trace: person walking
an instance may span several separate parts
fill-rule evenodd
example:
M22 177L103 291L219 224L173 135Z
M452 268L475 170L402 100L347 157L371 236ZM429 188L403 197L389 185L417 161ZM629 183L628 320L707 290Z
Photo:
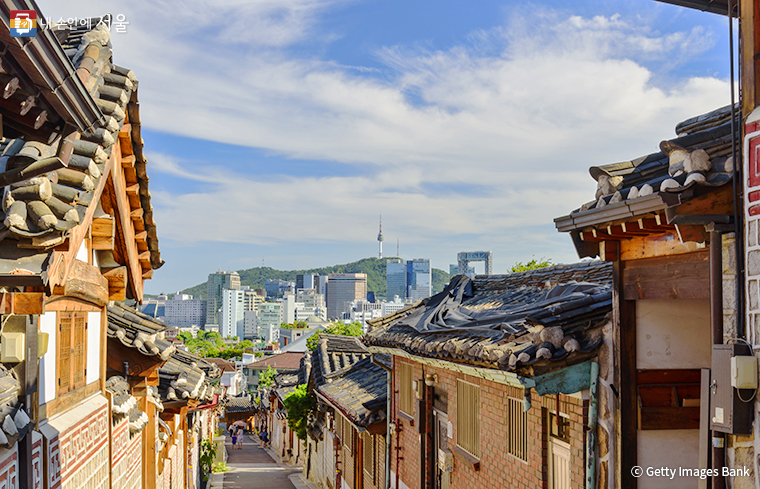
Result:
M236 431L233 429L231 429L232 434L231 432L232 449L235 449L237 441L237 431Z
M244 432L242 428L238 428L237 434L238 448L238 449L242 450L243 439L244 437Z

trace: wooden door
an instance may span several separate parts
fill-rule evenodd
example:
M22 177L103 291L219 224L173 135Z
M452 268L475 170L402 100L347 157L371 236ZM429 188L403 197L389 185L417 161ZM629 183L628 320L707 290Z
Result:
M570 489L571 471L571 462L569 433L567 419L561 416L558 419L554 413L548 413L547 420L549 428L548 445L548 489Z

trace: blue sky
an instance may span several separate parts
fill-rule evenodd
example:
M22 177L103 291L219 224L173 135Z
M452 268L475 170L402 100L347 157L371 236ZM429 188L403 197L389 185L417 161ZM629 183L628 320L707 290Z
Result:
M283 269L320 267L377 255L377 217L382 213L386 255L394 255L398 237L402 258L429 257L436 268L448 269L459 251L493 250L496 274L535 255L566 263L577 260L569 236L557 233L551 221L593 198L595 183L588 175L588 166L629 159L655 151L660 140L671 138L676 122L729 103L727 19L648 0L534 1L317 0L229 1L220 6L214 0L102 2L95 0L39 0L40 7L49 18L122 13L130 23L126 33L112 33L115 63L132 68L140 81L141 117L162 256L167 263L146 284L147 293L170 292L199 283L218 268L242 269L262 264Z

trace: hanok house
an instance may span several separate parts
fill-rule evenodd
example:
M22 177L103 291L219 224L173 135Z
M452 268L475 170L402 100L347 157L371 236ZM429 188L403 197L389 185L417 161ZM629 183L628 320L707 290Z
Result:
M570 214L555 220L558 230L570 233L580 257L598 257L614 266L614 355L617 368L611 381L616 388L613 408L620 427L614 438L614 477L603 487L663 487L656 477L633 478L631 467L721 468L724 456L722 447L710 463L713 438L709 433L711 421L720 425L714 436L731 424L749 426L749 413L718 417L708 414L712 365L716 365L714 345L736 342L735 286L736 282L733 223L734 207L732 176L731 107L725 107L676 125L677 138L660 143L660 151L629 161L590 168L598 184L595 199ZM678 477L668 483L668 488L696 487L700 478ZM714 385L726 389L730 398L730 382L722 380ZM729 363L728 357L721 356L720 365Z
M118 422L123 422L122 409L114 407L112 443L112 474L123 474L126 470L132 477L139 470L142 487L170 489L200 487L199 457L201 440L212 437L216 418L213 412L219 405L218 399L220 394L216 386L221 376L221 371L216 365L189 353L178 350L165 336L166 325L152 317L118 303L108 305L108 385L118 386L112 395L112 405L129 407L129 437L124 436ZM143 412L147 421L141 428L141 436L136 436L131 420ZM123 477L117 478L113 475L112 487L138 487Z
M271 449L283 459L296 464L302 459L302 447L300 441L287 423L287 413L284 402L285 398L294 391L298 385L299 375L295 373L282 373L275 375L273 385L269 391L271 406L270 433Z
M249 364L243 366L242 372L246 379L246 384L252 390L258 390L260 375L270 367L281 373L288 372L295 372L299 370L304 353L298 352L287 352L265 357Z
M341 439L338 435L333 409L328 403L318 403L319 408L309 423L305 450L304 477L322 487L340 488L347 484L354 488L355 478L353 472L346 471ZM357 363L369 357L369 350L355 337L319 333L318 347L304 358L303 367L299 373L299 384L306 383L309 394L316 397L320 388L331 383ZM353 457L357 457L356 453L348 452Z
M4 91L0 106L0 182L3 186L0 243L0 313L2 321L0 361L20 387L3 398L4 432L13 434L0 455L0 477L24 487L84 487L110 480L108 434L112 409L106 398L106 305L109 300L142 299L144 281L161 265L142 148L136 78L131 71L113 64L109 30L98 18L83 26L61 25L55 29L39 28L35 37L10 37L10 9L28 9L28 2L9 2L0 7L0 85Z
M362 338L371 353L392 355L389 466L391 487L428 489L456 487L571 488L605 486L610 470L610 441L613 435L611 380L613 375L611 335L612 266L597 260L505 275L467 277L457 275L441 293L394 314L368 322L372 330Z
M318 387L315 394L319 402L325 404L331 414L331 423L334 427L336 442L334 446L334 458L336 462L336 487L356 489L380 489L385 487L386 476L385 471L387 423L386 415L387 405L387 374L386 369L390 371L390 357L378 354L376 361L386 362L382 366L374 363L372 358L364 358L336 376L329 382Z

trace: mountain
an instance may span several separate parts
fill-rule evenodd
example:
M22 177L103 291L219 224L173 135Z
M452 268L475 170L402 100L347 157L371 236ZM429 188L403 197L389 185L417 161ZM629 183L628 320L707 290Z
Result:
M268 267L257 267L238 271L242 286L248 286L254 289L263 288L266 279L277 279L295 281L297 274L312 274L327 275L331 273L366 273L368 277L368 290L374 292L378 296L385 297L386 287L386 262L388 258L366 258L355 262L328 267L305 270L279 270ZM432 268L433 294L440 292L449 280L449 274L443 270ZM206 299L206 281L193 287L185 289L180 293L191 294L197 298Z

